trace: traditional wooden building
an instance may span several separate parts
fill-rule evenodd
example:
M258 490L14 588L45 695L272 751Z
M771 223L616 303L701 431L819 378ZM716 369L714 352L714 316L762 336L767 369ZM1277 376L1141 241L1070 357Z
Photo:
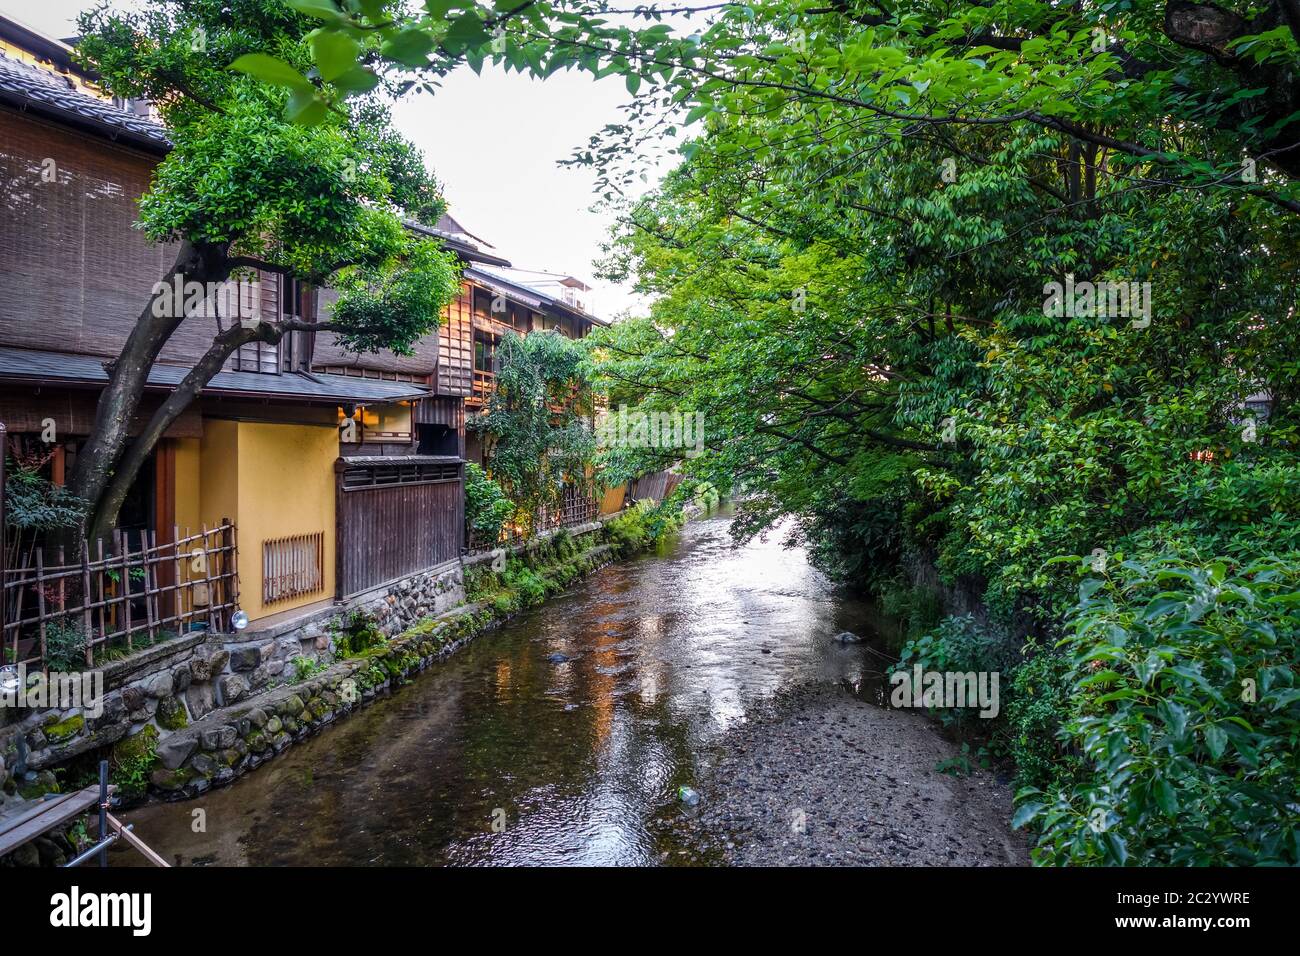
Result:
M457 255L465 266L461 296L449 306L438 331L417 344L412 355L348 353L327 333L293 333L277 346L255 344L241 349L160 442L121 515L122 542L128 550L182 545L200 532L232 526L237 533L225 566L239 591L227 590L210 622L221 627L237 603L253 622L355 597L410 575L459 560L464 542L463 461L476 453L466 445L465 420L491 390L494 347L504 332L556 328L578 338L596 322L581 304L535 289L510 272L510 263L448 216L435 224L407 223ZM115 101L97 92L93 77L74 67L68 46L0 17L0 172L7 193L0 220L0 417L15 448L29 448L55 483L61 482L91 426L106 362L116 356L154 285L173 260L174 249L148 243L134 226L137 202L170 144L146 104ZM221 315L242 314L258 293L262 314L315 318L328 312L333 294L265 273L230 292ZM215 331L213 314L188 317L168 343L150 375L143 415L149 414L208 346ZM195 573L176 563L173 586Z

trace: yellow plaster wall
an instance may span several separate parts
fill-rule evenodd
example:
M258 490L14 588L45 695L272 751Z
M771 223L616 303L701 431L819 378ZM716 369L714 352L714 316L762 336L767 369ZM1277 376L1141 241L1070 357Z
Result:
M239 528L238 497L239 466L238 439L239 422L205 418L202 438L200 442L199 485L199 523L216 524L224 517L230 518ZM179 486L180 460L178 454L178 513L180 509Z
M331 426L292 425L240 422L238 447L239 465L238 533L240 544L241 605L252 620L332 597L335 592L335 474L333 468L339 449L338 430ZM262 544L263 540L324 531L323 588L319 591L264 607L262 603Z
M201 439L173 439L175 462L175 523L184 535L187 528L197 531L203 522L202 500Z
M237 527L240 607L254 620L332 597L335 592L335 480L333 466L338 454L338 430L331 425L278 424L205 418L200 455L200 520L212 524L224 516L232 518ZM264 540L324 531L323 589L264 607L262 600L262 547ZM180 483L180 460L178 455L178 487Z

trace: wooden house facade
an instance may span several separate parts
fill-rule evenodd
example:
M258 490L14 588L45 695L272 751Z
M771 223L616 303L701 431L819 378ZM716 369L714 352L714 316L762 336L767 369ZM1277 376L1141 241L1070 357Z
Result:
M160 441L121 515L118 549L180 548L202 529L237 529L225 592L185 596L191 616L221 629L237 606L254 622L356 597L409 575L457 561L465 548L463 466L477 451L466 439L466 416L482 406L492 386L494 350L504 332L553 328L582 337L596 320L572 305L509 278L509 263L447 216L437 224L407 223L457 255L465 266L461 294L446 310L438 330L417 344L411 356L350 354L327 333L294 332L277 346L253 345L239 351ZM147 107L97 96L92 79L73 67L67 47L0 20L0 169L7 195L0 214L0 415L10 437L8 451L62 484L92 424L106 362L115 357L176 250L148 242L134 226L137 202L169 147L166 132L151 119ZM328 314L333 294L265 272L228 290L220 314L228 317L246 308L316 320ZM138 427L211 343L216 313L189 316L166 345L151 373ZM177 559L162 574L172 582L172 619L182 601L179 585L197 573ZM11 610L4 624L6 642L19 632Z

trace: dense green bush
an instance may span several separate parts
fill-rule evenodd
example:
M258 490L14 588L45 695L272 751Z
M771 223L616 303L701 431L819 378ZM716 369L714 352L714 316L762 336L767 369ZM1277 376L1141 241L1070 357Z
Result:
M1085 579L1062 646L1074 666L1073 715L1062 732L1082 752L1088 773L1077 783L1050 790L1028 787L1019 793L1015 824L1031 824L1041 833L1034 859L1053 864L1170 865L1300 863L1300 698L1295 669L1300 650L1300 555L1257 560L1240 567L1169 557L1123 561L1107 575Z
M1007 737L1007 749L1015 768L1017 789L1032 787L1044 789L1067 784L1077 779L1083 768L1081 757L1061 735L1061 729L1070 716L1074 670L1071 659L1032 640L1022 648L1023 660L1013 672L1004 713Z
M989 628L977 622L972 615L945 617L934 630L904 644L895 670L908 670L919 663L924 671L1004 671L1009 669L1013 659L1007 639Z
M82 624L69 618L62 618L47 624L46 629L46 664L52 671L71 672L83 670L86 666L85 645L85 632Z
M1015 658L1010 643L1004 635L979 623L970 615L946 617L931 631L904 643L897 663L891 668L891 672L910 672L918 664L924 672L998 673L998 691L999 699L1005 688ZM969 724L973 711L962 708L939 708L938 715L944 724ZM997 717L979 720L980 736L990 740L1002 729L1001 714Z
M657 541L665 534L681 526L684 519L680 507L671 500L657 505L652 499L642 499L606 523L606 535L615 552L621 555L626 555L642 549Z
M385 644L387 640L374 617L360 610L354 610L346 617L342 630L337 630L331 635L335 655L340 658L355 657L372 648Z
M566 485L587 488L596 445L591 419L595 409L585 346L556 332L540 332L521 337L513 333L506 334L498 347L495 386L485 410L466 422L466 429L482 435L485 462L495 481L514 507L514 518L529 536L541 530L538 521L544 507L553 511L560 506Z
M480 466L472 462L465 465L465 511L468 527L477 540L495 542L500 539L502 527L514 511L514 506L497 483L491 480Z
M506 589L518 593L521 606L528 607L540 604L548 594L548 587L546 579L534 569L522 562L511 560L501 575L501 582Z

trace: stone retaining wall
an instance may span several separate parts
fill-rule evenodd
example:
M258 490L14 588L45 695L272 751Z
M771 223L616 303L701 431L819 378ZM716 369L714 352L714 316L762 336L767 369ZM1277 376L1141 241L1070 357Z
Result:
M154 751L148 779L134 798L186 799L229 783L306 737L451 653L504 615L497 606L465 602L465 569L494 557L489 553L415 575L335 606L242 633L190 635L146 649L103 668L106 692L101 715L51 709L30 713L0 729L0 816L56 788L55 768L110 747L116 763ZM334 640L357 612L367 615L390 640L355 657L335 660ZM600 541L601 521L567 531L568 537L586 539L577 563L584 574L611 562L614 552ZM545 540L513 549L530 562Z
M0 813L6 802L37 797L56 788L52 770L79 757L144 733L157 736L160 750L169 737L216 712L294 681L298 668L330 664L333 660L332 634L344 627L349 616L358 612L369 615L386 636L395 636L423 620L441 615L464 601L463 567L457 562L411 576L356 598L344 605L327 607L273 626L228 634L190 634L140 651L128 658L105 665L102 712L97 717L83 709L33 711L0 728Z

